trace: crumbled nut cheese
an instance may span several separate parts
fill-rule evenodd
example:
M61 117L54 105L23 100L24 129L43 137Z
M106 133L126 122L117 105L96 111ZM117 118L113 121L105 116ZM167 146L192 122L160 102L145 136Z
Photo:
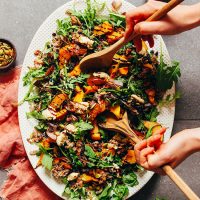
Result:
M72 181L78 178L79 174L80 173L73 172L69 174L67 178L68 181Z
M60 76L63 77L65 76L64 68L60 70Z
M67 131L71 133L75 133L77 130L77 128L72 124L68 124L66 127Z
M82 103L77 103L75 104L76 112L79 114L83 114L89 107L89 103L87 102L80 102Z
M78 40L81 44L83 44L87 45L88 48L91 48L94 42L94 41L85 36L81 35Z
M117 164L113 163L113 167L116 169L120 169L120 168Z
M94 76L96 77L109 79L110 77L107 73L103 72L94 72L93 75Z
M140 103L144 104L144 100L140 97L134 94L133 95L132 93L131 98L134 99Z
M56 119L56 117L52 112L51 113L49 109L44 109L46 110L42 111L42 115L48 120Z
M66 135L65 135L62 131L58 137L57 136L56 142L58 146L62 146L65 142L67 139Z
M107 148L110 149L118 149L117 145L109 143L108 142Z

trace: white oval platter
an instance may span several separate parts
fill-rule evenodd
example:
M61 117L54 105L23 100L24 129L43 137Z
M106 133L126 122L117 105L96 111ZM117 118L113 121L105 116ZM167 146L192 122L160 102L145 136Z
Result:
M46 42L51 40L52 33L56 31L56 20L61 19L66 17L65 12L68 9L72 9L74 4L77 10L81 10L85 8L85 4L83 0L78 1L71 1L65 4L54 11L43 23L38 30L33 38L31 43L27 51L22 68L20 80L19 84L18 99L19 103L23 99L28 89L28 88L23 86L23 82L22 79L28 70L28 66L32 66L34 59L34 51L38 49L43 49ZM34 126L37 122L26 118L26 112L29 112L29 107L27 101L23 105L19 106L18 111L20 128L23 141L28 157L33 167L35 168L38 158L35 156L30 155L30 152L38 148L27 141L32 131ZM65 185L56 181L43 167L38 167L40 168L35 169L36 173L45 184L50 189L59 196L64 199L66 198L62 196ZM166 127L168 127L167 131L165 135L165 141L170 138L173 125L175 110L175 104L171 104L170 106L164 107L159 111L161 112L158 117L158 121ZM153 175L153 172L146 171L143 173L138 175L139 184L129 189L129 197L133 195L141 189L150 179ZM162 46L162 51L165 63L171 64L171 61L165 45L161 37L159 36L154 36L155 42L154 50L160 52ZM123 0L121 11L124 12L130 8L135 6ZM175 87L174 87L168 91L167 90L167 94L175 94ZM111 0L105 0L107 6L110 7L111 5ZM104 14L108 14L106 10Z

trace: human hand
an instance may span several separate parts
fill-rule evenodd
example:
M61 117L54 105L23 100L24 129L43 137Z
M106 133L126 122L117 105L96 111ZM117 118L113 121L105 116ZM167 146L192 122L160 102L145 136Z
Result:
M164 143L160 143L160 142L162 135L160 134L151 137L135 145L135 153L137 162L143 167L148 170L154 171L161 174L164 174L160 167L167 164L174 168L178 165L187 157L191 154L195 152L200 150L200 128L195 128L197 129L187 129L180 132L174 135L168 142ZM157 144L162 144L158 146Z
M126 22L127 26L126 27L125 38L128 38L133 31L138 34L143 35L143 40L148 41L151 48L154 44L153 39L150 35L155 34L166 35L170 35L180 33L184 31L188 30L200 25L200 14L198 10L200 8L200 4L190 6L184 5L180 5L172 10L164 17L160 21L144 22L144 21L155 12L161 8L165 5L165 3L153 0L149 0L147 3L139 7L129 10L126 14ZM134 41L137 51L140 51L142 47L141 42L141 37L137 37Z

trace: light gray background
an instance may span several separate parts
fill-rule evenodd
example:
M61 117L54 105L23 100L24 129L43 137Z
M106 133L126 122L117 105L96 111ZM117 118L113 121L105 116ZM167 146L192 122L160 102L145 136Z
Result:
M175 122L173 132L175 133L184 129L198 127L200 122L200 108L199 104L200 96L200 79L199 81L200 73L200 27L193 30L174 36L165 36L164 39L172 59L175 59L181 62L181 68L182 76L177 88L182 92L182 98L177 101ZM0 0L0 38L6 38L12 41L16 46L18 54L17 60L17 64L22 64L26 51L35 33L41 24L55 9L64 4L67 0ZM152 200L156 197L163 197L169 200L184 200L185 198L176 186L170 181L168 177L162 177L155 175L143 189L131 199L134 200ZM180 175L192 188L200 197L200 153L196 153L183 162L176 170ZM144 0L128 0L137 6L138 6L145 2ZM1 170L0 173L0 185L2 184L6 176L5 172ZM187 0L184 4L192 4L198 2L198 0Z

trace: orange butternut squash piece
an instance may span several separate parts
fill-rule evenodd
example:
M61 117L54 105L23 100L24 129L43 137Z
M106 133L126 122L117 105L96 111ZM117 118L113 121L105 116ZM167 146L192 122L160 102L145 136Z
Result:
M72 169L72 166L69 164L65 162L61 162L62 167L64 167L66 169Z
M41 145L45 148L49 148L50 146L50 141L47 137L47 139L44 139L41 143Z
M42 165L42 161L44 154L45 153L41 153L38 161L36 165L36 168L41 165Z
M93 121L98 115L106 110L106 102L104 101L103 100L101 104L98 104L98 102L90 112L90 120Z
M144 55L147 51L148 49L147 45L146 45L145 41L142 40L142 48L140 52L139 53Z
M144 121L143 122L144 126L148 129L150 129L155 126L160 125L158 122Z
M115 63L117 64L112 65L109 71L110 76L111 78L115 78L116 74L117 74L119 66L119 63Z
M119 120L122 116L121 115L121 109L120 105L116 105L111 107L110 108L110 112L112 112Z
M96 86L84 86L85 92L85 94L94 93L98 90L98 87Z
M122 36L123 37L124 32L123 29L120 28L118 29L115 31L114 31L108 35L107 36L107 42L110 44L112 44L119 40Z
M133 164L136 163L136 159L135 155L134 150L128 150L126 156L125 157L125 161L129 163L129 164Z
M115 149L102 149L102 154L105 156L113 155L114 157L115 153Z
M94 133L96 134L92 134L91 137L92 140L97 141L101 140L101 136L100 133Z
M74 98L73 97L73 101L78 103L83 102L83 99L85 95L84 91L78 86L76 86L75 91L77 92Z
M60 111L56 113L56 119L61 119L67 114L67 110L65 109L64 109L60 110Z
M91 139L97 141L101 140L101 134L99 132L99 128L96 122L96 121L93 123L94 127L91 131L90 134L91 132Z
M145 63L143 66L152 70L154 68L152 64L148 63Z
M143 123L145 127L149 130L152 129L151 132L152 130L152 135L154 135L161 134L162 136L161 140L163 141L163 135L166 130L166 128L161 126L162 125L156 122L146 121L143 122Z
M79 76L81 73L80 65L76 65L73 70L68 74L71 76Z
M118 63L127 64L131 63L129 62L127 56L123 55L115 54L113 58L114 61Z
M129 68L127 67L121 67L123 68L119 68L119 73L122 75L127 75L129 70Z
M55 110L59 109L63 102L67 99L67 95L62 93L60 94L55 96L54 98L51 102L49 106L52 110L57 111Z
M91 176L86 174L82 174L80 177L83 182L88 183L93 181L97 181L99 180Z
M103 23L99 25L94 27L94 29L93 33L95 36L99 36L107 34L112 32L113 31L113 27L112 24L111 24L107 21L103 22Z

